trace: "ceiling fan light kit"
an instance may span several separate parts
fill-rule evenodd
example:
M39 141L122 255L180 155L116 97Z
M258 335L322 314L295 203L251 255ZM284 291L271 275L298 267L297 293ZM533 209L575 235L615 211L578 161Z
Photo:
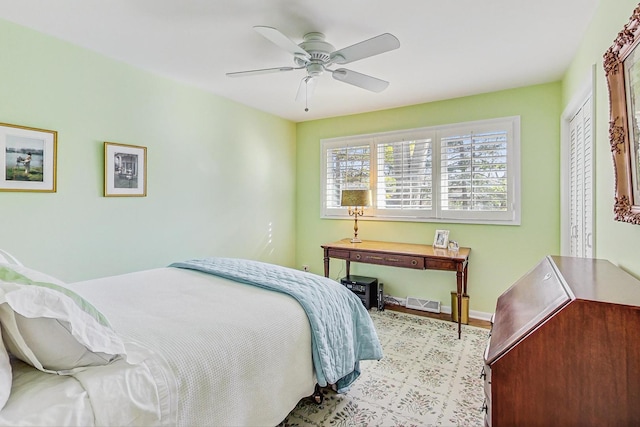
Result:
M307 74L300 82L296 99L308 103L315 87L315 80L325 72L331 72L333 79L374 92L380 92L388 87L389 82L364 74L343 68L331 69L334 64L346 64L396 49L400 46L399 40L391 34L386 33L336 51L333 45L327 42L324 34L317 32L312 32L305 34L301 43L297 44L275 28L263 26L257 26L253 28L260 34L281 48L293 55L293 59L297 67L279 67L226 73L230 77L237 77L305 69ZM304 111L309 111L307 105Z

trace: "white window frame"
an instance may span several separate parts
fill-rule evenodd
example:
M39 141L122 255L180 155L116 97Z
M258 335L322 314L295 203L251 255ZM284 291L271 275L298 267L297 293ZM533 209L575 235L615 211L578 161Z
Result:
M322 139L320 144L321 154L321 219L343 219L349 217L346 207L327 208L327 151L333 149L352 146L370 145L369 187L372 191L372 206L365 208L363 220L369 219L385 221L436 222L515 225L520 225L521 212L520 199L520 116L513 116L500 118L381 133ZM440 205L440 184L441 138L452 135L489 131L505 131L507 136L507 211L501 212L461 211L443 210ZM432 175L432 209L410 210L403 211L378 209L376 204L377 168L377 143L419 140L431 139L433 144Z

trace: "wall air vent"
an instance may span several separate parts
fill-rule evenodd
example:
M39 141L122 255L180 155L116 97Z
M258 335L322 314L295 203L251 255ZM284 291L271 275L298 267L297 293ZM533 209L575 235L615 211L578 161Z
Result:
M406 308L416 309L419 310L437 313L440 313L440 302L412 297L407 297L406 302Z

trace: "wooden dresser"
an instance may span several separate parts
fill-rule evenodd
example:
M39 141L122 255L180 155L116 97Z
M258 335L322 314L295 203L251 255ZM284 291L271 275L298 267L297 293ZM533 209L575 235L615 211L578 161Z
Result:
M498 298L490 339L484 355L485 400L486 408L485 425L494 427L559 426L640 426L640 282L608 261L554 256L544 259Z

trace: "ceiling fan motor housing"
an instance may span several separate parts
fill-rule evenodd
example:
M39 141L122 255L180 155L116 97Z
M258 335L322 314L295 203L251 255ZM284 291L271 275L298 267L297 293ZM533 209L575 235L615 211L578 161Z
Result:
M325 35L318 32L311 32L304 35L303 40L298 46L310 54L310 60L325 63L330 60L330 55L335 49L333 45L325 41Z

